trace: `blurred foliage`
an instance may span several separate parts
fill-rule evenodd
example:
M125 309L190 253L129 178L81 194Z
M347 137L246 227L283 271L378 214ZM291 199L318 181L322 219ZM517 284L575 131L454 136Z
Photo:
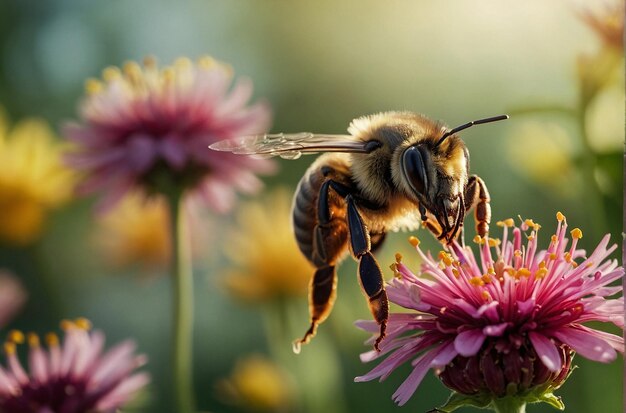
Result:
M181 3L158 0L147 1L6 0L0 3L0 101L14 122L37 115L58 129L63 121L74 117L85 79L98 76L103 68L152 55L167 63L180 56L214 55L254 81L256 97L264 97L274 106L274 131L344 132L352 117L392 109L417 111L452 125L512 110L510 121L473 128L462 133L472 156L471 170L486 180L492 199L493 221L519 215L550 224L557 209L567 215L569 224L584 229L583 246L596 244L603 233L612 232L614 242L621 242L623 202L624 82L622 46L614 47L615 31L608 30L606 3L528 1L516 4L477 0L449 3L421 1L376 1L312 2L196 0ZM208 232L196 262L195 385L200 409L215 412L238 412L242 409L215 395L215 383L230 375L237 360L251 353L264 353L295 377L298 411L394 411L390 397L407 372L399 371L383 383L353 383L353 378L369 369L358 360L366 336L351 325L355 319L371 317L355 279L356 265L348 259L341 267L336 309L300 356L291 355L291 341L302 334L308 325L306 298L243 307L224 293L221 283L231 268L226 235L236 223L227 215L209 224L199 221L196 229ZM84 315L105 331L111 343L134 336L141 351L149 356L148 369L154 379L142 410L153 412L171 412L170 355L170 280L163 276L146 285L128 277L114 277L90 244L95 223L90 201L80 200L51 215L44 236L30 247L3 246L0 250L0 266L20 275L30 296L24 311L9 327L42 333L55 327L56 320ZM621 412L623 359L608 366L576 358L579 368L559 392L570 412ZM425 411L446 401L448 392L433 376L428 376L404 410ZM416 269L417 262L406 241L408 234L391 235L378 256L384 269L401 250L408 265ZM266 180L268 187L287 185L292 191L312 158L295 162L281 161L281 174ZM419 231L424 249L440 250L433 238ZM529 405L528 412L544 411Z

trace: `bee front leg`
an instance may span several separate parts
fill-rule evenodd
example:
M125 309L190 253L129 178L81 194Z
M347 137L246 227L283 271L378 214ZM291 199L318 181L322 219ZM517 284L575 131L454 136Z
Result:
M351 250L353 254L359 261L359 278L361 287L368 297L370 310L376 321L380 326L380 331L379 336L376 340L374 346L377 351L380 351L379 344L385 336L386 326L388 318L388 310L389 306L386 292L384 288L384 282L381 269L371 252L371 242L369 233L359 213L352 195L346 196L347 208L347 214L348 226Z
M472 207L476 207L474 212L477 234L481 237L488 235L491 218L490 196L484 181L476 175L474 175L469 178L465 193L465 208L468 212Z

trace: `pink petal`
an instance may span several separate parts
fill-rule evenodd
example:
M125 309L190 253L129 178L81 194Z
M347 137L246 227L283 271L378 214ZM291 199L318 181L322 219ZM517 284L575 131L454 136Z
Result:
M540 333L534 332L530 332L529 337L537 354L544 365L550 370L557 373L561 368L562 360L556 345L553 343L551 339Z
M494 325L490 325L483 328L483 333L487 336L501 336L509 325L509 322L505 322L498 324Z
M415 391L430 368L430 366L437 353L436 351L432 351L423 355L414 362L414 369L407 378L400 386L392 396L392 398L400 407L408 401Z
M135 134L129 138L126 149L127 162L135 172L141 173L147 171L153 164L156 158L157 150L155 143L154 138L144 134Z
M480 349L486 337L481 329L473 329L464 331L457 335L454 341L454 345L457 352L461 355L465 357L469 357L475 355Z
M458 354L455 348L454 342L452 341L447 344L448 345L443 346L431 363L431 367L441 367L445 366L453 360Z
M613 361L616 357L616 351L608 342L589 331L585 331L574 328L564 328L553 332L554 337L555 337L571 347L578 353L591 360L607 363Z

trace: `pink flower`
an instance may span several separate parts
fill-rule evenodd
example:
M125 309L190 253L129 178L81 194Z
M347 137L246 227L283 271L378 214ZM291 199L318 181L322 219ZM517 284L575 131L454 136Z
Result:
M64 343L60 346L58 337L52 333L47 335L48 351L41 347L38 336L29 333L28 338L30 349L28 356L29 372L25 371L16 354L16 344L24 341L23 333L13 330L4 346L7 357L6 367L0 367L0 411L16 413L53 412L61 413L114 412L129 400L136 391L148 383L150 377L145 373L133 373L135 369L144 364L146 360L144 356L138 356L134 354L135 345L129 341L124 342L103 354L104 336L100 331L89 332L90 323L84 319L79 319L74 322L66 321L62 323L65 333Z
M270 121L270 110L264 102L246 106L252 94L252 82L246 79L239 79L231 91L232 69L206 56L194 64L189 59L179 59L170 67L159 69L154 59L146 59L143 67L134 62L127 63L122 70L112 66L103 71L103 82L93 79L86 81L87 96L80 108L82 123L66 125L65 135L76 144L75 150L68 158L69 165L85 173L85 178L78 191L84 194L105 192L99 207L106 208L115 203L134 186L150 192L165 193L175 188L192 189L216 211L225 211L233 204L236 189L243 192L254 192L262 185L255 174L272 172L274 164L269 161L209 150L207 146L217 141L238 136L263 133L267 131Z
M390 315L386 339L381 343L381 353L373 351L362 354L362 361L370 361L388 355L379 365L355 381L384 380L400 365L410 361L413 371L392 396L399 405L405 404L413 394L428 370L432 368L446 385L458 393L466 395L488 395L491 399L514 395L523 397L538 389L549 391L559 387L570 372L572 350L589 359L607 363L616 359L616 351L624 352L624 338L585 326L590 321L610 322L624 329L623 298L608 299L622 291L621 285L609 285L623 277L624 270L615 261L606 259L616 246L607 247L610 235L605 236L591 255L587 256L584 250L577 249L578 240L583 234L578 228L570 232L573 239L568 249L567 225L563 214L557 213L558 225L547 250L537 251L538 224L528 219L518 228L513 228L512 239L508 238L508 227L514 226L511 219L497 223L504 227L502 243L495 239L474 239L481 244L479 257L475 258L470 248L454 243L449 250L440 252L438 262L419 248L417 239L411 239L423 261L421 276L417 276L398 260L394 267L396 276L389 284L387 291L391 301L412 311ZM379 328L373 322L359 321L358 326L373 333L375 338ZM524 233L528 243L522 245Z

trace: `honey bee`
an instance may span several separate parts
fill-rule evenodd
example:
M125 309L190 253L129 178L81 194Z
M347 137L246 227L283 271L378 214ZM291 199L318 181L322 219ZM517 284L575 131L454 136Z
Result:
M508 119L507 114L473 121L451 129L422 115L410 112L386 112L354 119L348 129L349 135L329 135L306 133L257 135L222 141L211 145L210 149L260 157L277 156L295 160L303 154L325 152L308 169L298 184L293 201L292 218L296 241L302 253L317 268L309 287L310 327L302 338L294 342L294 351L299 352L301 345L309 342L315 335L318 327L330 315L336 296L337 275L336 267L348 251L358 262L358 273L361 289L367 297L370 311L381 329L374 345L377 350L385 334L388 315L388 301L381 269L373 254L382 244L388 231L402 229L415 230L422 224L443 244L449 244L459 236L467 212L474 208L476 231L482 238L488 233L491 216L489 193L482 178L469 174L469 151L457 133L474 125Z

